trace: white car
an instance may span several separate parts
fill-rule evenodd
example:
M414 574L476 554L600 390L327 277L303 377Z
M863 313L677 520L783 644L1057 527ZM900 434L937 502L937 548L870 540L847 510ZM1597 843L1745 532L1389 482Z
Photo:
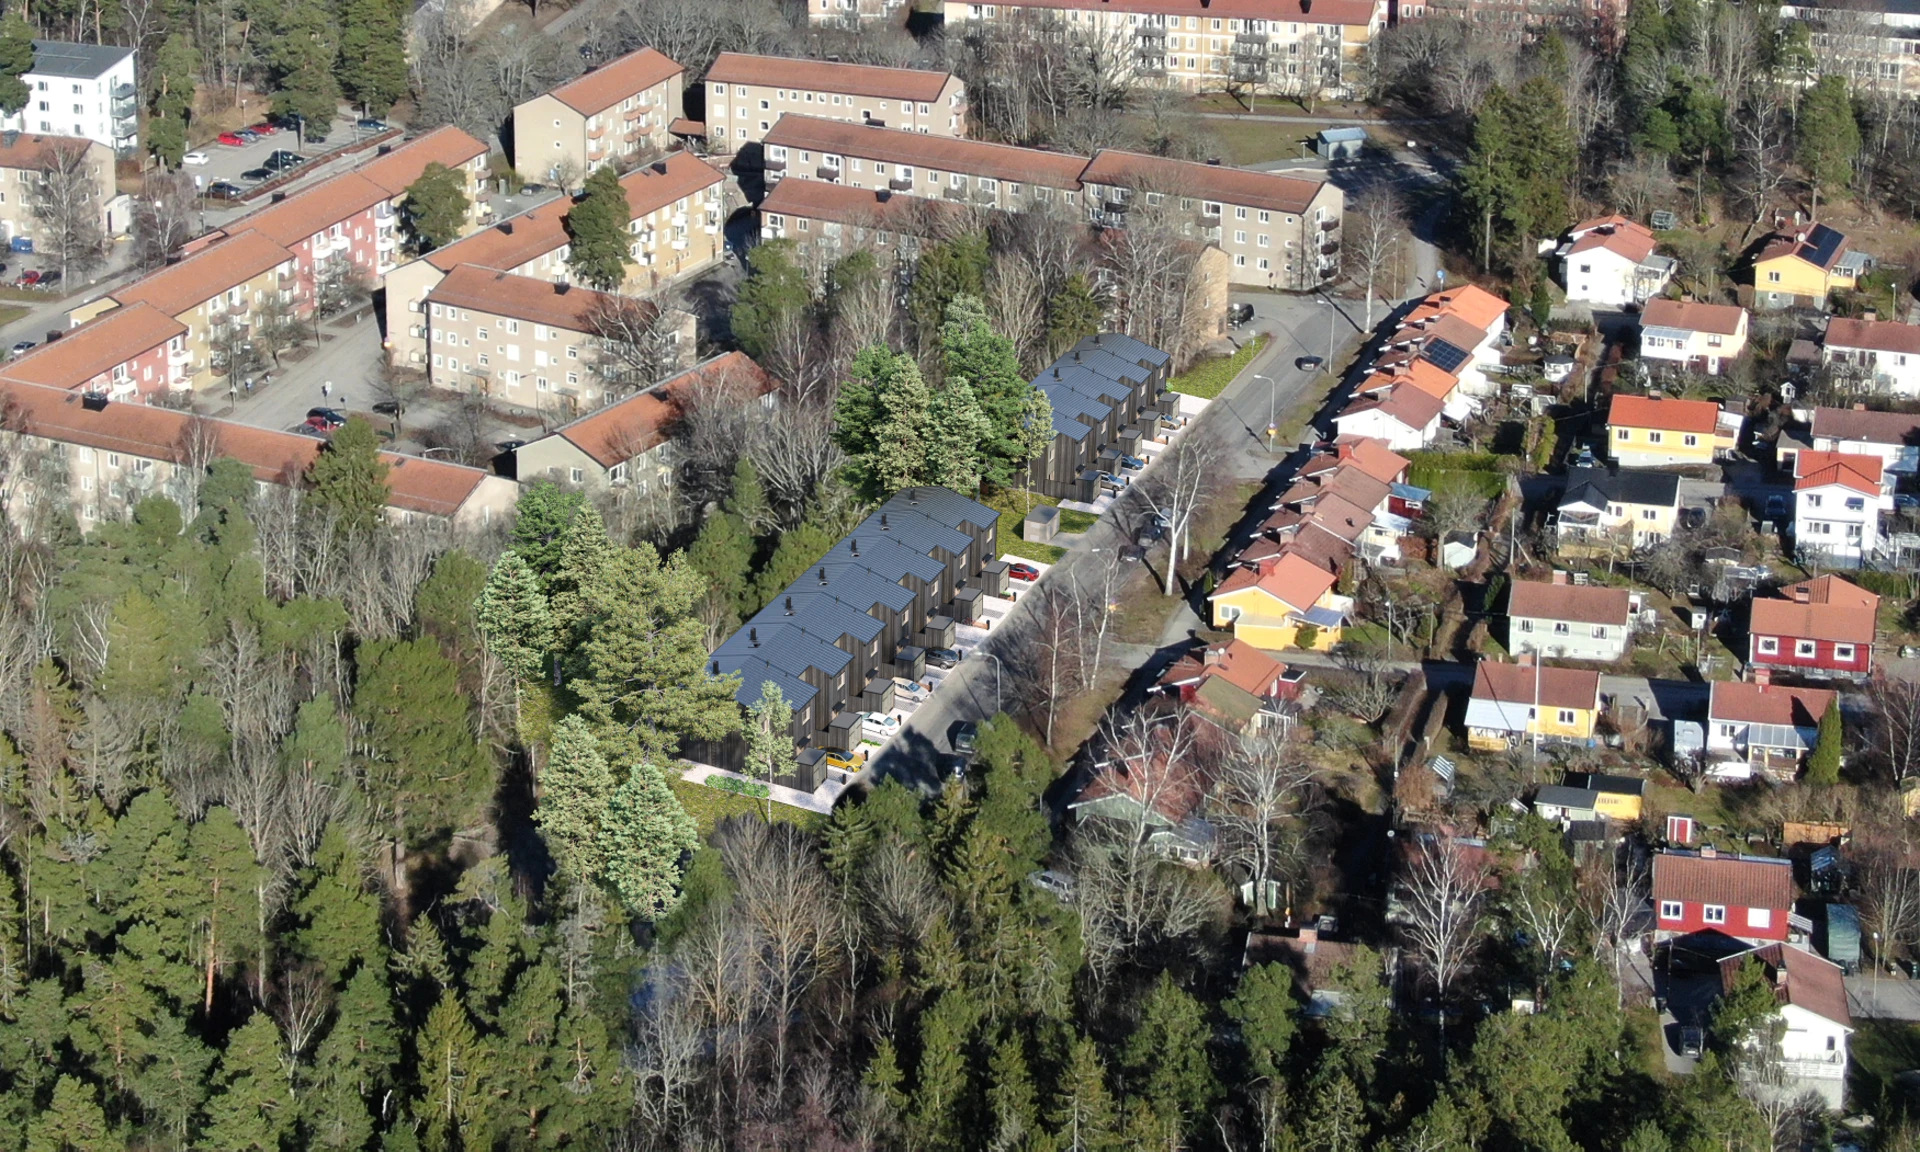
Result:
M183 158L183 164L195 166L208 164L210 160L209 154L202 151L193 151L185 154Z
M862 733L865 738L877 741L886 739L897 733L900 727L900 719L889 714L869 712L862 719Z
M896 695L902 699L915 702L924 702L931 694L923 683L905 678L895 678Z

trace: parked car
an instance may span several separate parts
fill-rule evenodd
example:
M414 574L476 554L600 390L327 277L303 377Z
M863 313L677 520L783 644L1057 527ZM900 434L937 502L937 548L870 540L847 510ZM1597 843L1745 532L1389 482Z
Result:
M1145 549L1137 544L1123 547L1120 551L1120 559L1126 563L1138 563L1145 557Z
M899 731L901 722L898 718L886 713L869 712L864 715L861 723L862 733L867 739L883 740L892 736Z
M1690 1026L1680 1029L1680 1054L1685 1057L1697 1058L1702 1055L1704 1047L1704 1030L1699 1027Z
M277 175L275 171L266 167L257 167L245 171L241 174L241 178L253 182L262 182L270 179Z
M332 428L343 426L346 422L345 416L337 410L323 407L318 407L309 410L307 417L309 423L318 422L325 427Z
M277 133L280 129L267 120L249 126L244 130L261 137L268 136Z
M182 159L182 164L190 166L196 166L208 164L210 160L209 154L203 151L192 151L185 154Z
M1070 875L1049 869L1030 873L1026 878L1033 886L1054 896L1064 903L1072 903L1075 895L1075 878Z
M1009 566L1008 572L1011 578L1015 580L1030 582L1038 579L1042 573L1035 566L1024 563L1014 563Z
M59 282L61 278L61 273L59 269L49 269L42 272L35 283L35 287L44 288Z
M247 144L255 143L262 138L261 134L249 128L244 128L238 130L233 134Z
M867 758L865 751L860 749L850 751L828 750L823 758L828 767L845 771L858 771Z
M287 171L306 162L306 158L300 154L287 150L276 150L268 157L264 166L275 171Z
M1097 474L1100 486L1116 493L1122 492L1127 485L1127 481L1108 472L1102 471Z
M365 118L358 121L356 127L361 131L378 132L387 130L388 126L384 121L376 118Z
M241 135L231 132L223 132L217 138L217 144L233 147L241 147L248 143Z
M39 282L43 274L38 270L29 269L21 273L17 281L20 286L29 287Z
M1230 325L1237 327L1252 321L1254 314L1254 306L1248 303L1230 305L1228 312L1228 318Z
M1145 468L1145 461L1138 457L1123 454L1118 457L1118 463L1124 468L1137 470Z
M977 751L978 723L971 721L961 721L952 726L949 733L949 742L955 752L971 756Z
M1765 516L1771 519L1784 517L1786 513L1786 501L1784 496L1780 494L1774 494L1767 497L1765 508Z
M398 416L402 410L399 402L395 400L381 400L372 404L370 410L376 414L387 416ZM501 448L505 450L504 443Z
M930 693L924 685L917 681L897 676L894 681L897 696L916 703L923 702L929 698Z
M1324 363L1324 358L1317 356L1309 355L1298 357L1295 362L1296 368L1305 371L1312 371L1320 369Z
M217 181L208 187L207 194L210 198L224 200L238 200L243 198L245 194L244 189L238 185L228 181Z
M962 657L955 649L945 648L928 649L925 655L926 663L932 667L942 669L951 669L955 667Z
M12 356L17 356L37 346L37 342L32 340L22 340L13 345L11 352Z

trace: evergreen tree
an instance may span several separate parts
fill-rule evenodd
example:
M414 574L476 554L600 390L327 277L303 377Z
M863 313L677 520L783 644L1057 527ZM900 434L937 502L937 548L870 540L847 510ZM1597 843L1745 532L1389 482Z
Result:
M916 331L930 338L937 335L955 298L964 295L983 297L986 274L991 263L989 241L985 232L975 232L939 242L924 248L915 267L913 279L908 292L908 313Z
M1036 1089L1029 1068L1024 1045L1018 1032L1005 1036L995 1048L990 1059L987 1095L990 1146L1005 1149L1029 1146L1044 1135L1040 1129Z
M515 678L526 682L539 676L544 659L553 646L552 613L537 575L518 552L506 551L498 558L476 605L478 624L491 652Z
M394 5L386 0L348 0L341 6L340 53L340 83L347 97L372 116L383 116L408 89L408 68L401 25Z
M1570 131L1562 92L1545 76L1534 76L1512 92L1496 84L1476 111L1470 156L1462 172L1462 193L1476 214L1476 232L1486 231L1488 219L1503 226L1510 250L1530 252L1533 239L1557 232L1569 215L1568 196L1577 168L1576 146ZM1488 235L1476 237L1487 243Z
M1370 1146L1365 1101L1353 1080L1338 1070L1322 1070L1305 1101L1300 1124L1301 1136L1306 1146L1325 1152L1362 1152Z
M237 1152L277 1152L295 1117L287 1077L279 1064L284 1045L278 1028L266 1012L256 1012L228 1038L215 1079L216 1090L207 1101L205 1139L207 1146Z
M1838 784L1844 736L1843 722L1837 694L1829 703L1819 722L1816 743L1808 758L1805 774L1808 783L1818 785Z
M1021 372L1018 355L1011 340L991 332L984 307L976 297L957 296L949 308L941 339L945 372L950 388L955 379L967 383L987 423L986 441L975 450L984 479L1004 487L1030 459L1023 431L1032 405L1031 397L1039 393Z
M250 838L229 809L215 806L189 832L187 848L195 891L192 907L198 914L197 945L208 971L203 1009L211 1011L214 1001L214 979L219 973L236 964L257 960L261 953L263 927L260 900L267 876L255 859Z
M600 513L590 505L577 511L559 542L555 567L546 580L554 643L557 651L565 652L576 645L594 610L594 600L614 561L620 554L608 537Z
M957 1145L961 1121L961 1104L971 1092L967 1055L973 1032L979 1020L979 1010L962 989L949 989L919 1015L919 1055L910 1128L918 1146L945 1147Z
M300 951L318 961L334 983L341 983L364 961L383 968L385 956L379 899L367 887L361 859L339 822L328 825L316 854L316 866L311 884L293 908L303 925L297 936Z
M1254 1078L1277 1083L1282 1079L1287 1055L1297 1029L1294 1021L1293 974L1284 964L1259 964L1247 969L1242 975L1236 992L1222 1005L1226 1015L1237 1024L1249 1067Z
M1053 1126L1057 1145L1064 1152L1103 1152L1117 1147L1117 1114L1105 1077L1105 1069L1092 1038L1078 1037L1072 1041L1066 1065L1060 1077L1049 1119Z
M22 76L32 70L35 62L34 33L21 14L23 9L9 12L0 22L0 113L10 116L20 113L31 100L31 93Z
M923 482L946 487L964 494L977 492L981 484L983 467L1004 467L1011 476L1010 454L995 461L984 450L994 443L997 429L978 402L973 389L964 379L952 378L931 399L924 438L926 463Z
M1104 318L1104 310L1083 274L1076 272L1068 277L1047 303L1048 359L1054 358L1076 345L1079 341L1100 331Z
M367 727L369 780L378 795L387 797L396 834L409 843L446 833L465 819L475 799L482 794L490 771L488 757L473 736L466 700L459 689L457 669L427 640L370 641L361 647L353 710Z
M730 328L743 349L753 358L765 360L773 352L782 334L802 321L812 302L812 291L806 274L799 264L791 241L780 239L755 245L746 256L750 274L740 288L730 315Z
M490 574L488 568L463 549L455 548L443 554L435 561L432 573L419 586L414 596L415 627L422 634L436 638L454 659L463 660L472 653L478 636L477 601L484 591Z
M602 818L600 844L608 885L635 915L650 919L674 908L683 859L698 844L697 827L671 791L660 768L646 759L635 761L625 782L612 793Z
M810 569L838 542L839 537L810 519L797 527L779 535L777 544L761 570L756 582L756 595L761 607L770 603Z
M582 492L562 488L549 480L539 480L523 489L516 505L516 516L511 536L512 549L543 579L554 572L559 565L563 538L586 502Z
M409 234L411 248L419 254L447 245L460 237L464 230L470 205L464 177L457 171L437 162L430 162L408 188L399 208L401 226Z
M136 1063L127 1084L144 1114L176 1141L184 1141L207 1096L209 1071L217 1054L190 1032L184 1020L170 1012L160 1011L150 1020L146 1031L140 1034L134 1046Z
M184 122L176 119L155 118L148 121L146 134L149 152L163 169L178 169L183 162L188 146L188 134ZM136 222L135 229L142 229L144 224Z
M752 778L764 778L770 786L778 777L794 771L796 750L791 734L793 710L785 701L781 688L772 681L762 681L756 701L747 708L747 716L742 728L746 746L743 771ZM770 794L767 801L768 820L772 819L772 800Z
M625 281L627 266L635 262L630 247L631 208L617 171L609 165L602 165L587 178L583 196L575 202L565 219L570 242L569 266L584 283L603 291L614 291Z
M196 92L196 79L201 67L201 58L189 34L177 31L167 36L156 53L150 107L157 118L176 121L183 126L191 116Z
M1854 113L1847 79L1840 74L1823 75L1803 96L1796 124L1795 159L1810 177L1816 198L1814 215L1817 219L1817 199L1819 195L1844 189L1851 183L1854 163L1860 155L1862 142L1858 121Z
M933 398L912 358L901 355L892 357L881 375L872 380L876 420L857 452L849 451L853 469L876 497L922 482L927 474ZM840 431L843 447L851 442L855 433L843 425Z
M902 1087L904 1075L899 1065L897 1050L891 1036L882 1036L877 1043L875 1054L863 1074L863 1084L878 1101L890 1126L898 1124L907 1106L908 1098Z
M399 1036L394 1023L392 1001L384 972L372 965L362 965L340 993L333 1024L315 1051L312 1089L305 1102L303 1128L316 1147L345 1150L364 1148L374 1128L374 1111L390 1085L400 1054Z
M92 1086L74 1076L62 1075L55 1086L50 1107L33 1120L26 1144L27 1152L120 1152L126 1146L115 1134L98 1102L98 1094Z
M573 682L585 716L594 723L603 749L615 763L649 757L665 761L682 739L722 740L737 728L740 712L734 697L738 680L710 674L704 628L694 610L703 592L700 577L678 557L664 565L650 546L643 545L616 553L590 594L589 634L579 653L582 675Z
M447 988L432 1009L416 1041L418 1089L413 1112L424 1121L428 1148L483 1148L489 1145L491 1129L489 1105L496 1080L488 1053L457 993Z
M1205 1120L1220 1092L1219 1084L1207 1062L1207 1045L1210 1034L1202 1005L1164 973L1147 996L1140 1023L1127 1042L1124 1061L1129 1077L1160 1116L1189 1130Z
M708 517L685 554L688 565L703 579L709 598L727 608L734 622L744 615L753 596L751 574L755 543L744 522L730 512L722 511Z
M564 875L577 884L595 880L603 874L600 841L601 822L614 787L614 778L586 720L576 714L563 718L554 728L548 761L540 776L541 791L534 819Z
M275 90L272 103L276 114L302 117L302 137L317 138L327 134L337 114L340 93L334 70L339 57L339 31L335 24L332 6L324 0L292 0L273 10L276 27L268 52Z
M1543 278L1536 282L1531 292L1529 314L1536 328L1545 330L1551 322L1552 306L1552 293L1547 281Z
M320 514L333 516L336 533L344 537L364 537L382 522L388 499L387 476L390 466L381 458L377 433L367 420L354 415L341 427L308 468L309 504Z

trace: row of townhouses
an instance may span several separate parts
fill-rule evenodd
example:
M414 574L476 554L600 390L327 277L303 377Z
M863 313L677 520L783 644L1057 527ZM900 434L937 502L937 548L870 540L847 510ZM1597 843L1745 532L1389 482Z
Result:
M1177 395L1166 390L1172 358L1165 352L1123 334L1103 333L1084 338L1075 348L1063 354L1032 383L1050 402L1054 437L1043 454L1030 465L1032 487L1046 495L1092 502L1100 495L1101 474L1120 475L1120 456L1141 457L1141 443L1163 439L1160 422L1173 415Z
M1406 316L1397 330L1383 341L1366 377L1354 388L1351 400L1333 419L1339 434L1379 439L1394 451L1416 450L1430 444L1439 433L1442 417L1459 422L1479 410L1481 399L1495 390L1487 369L1499 365L1501 343L1507 332L1507 303L1475 285L1468 285L1427 295Z

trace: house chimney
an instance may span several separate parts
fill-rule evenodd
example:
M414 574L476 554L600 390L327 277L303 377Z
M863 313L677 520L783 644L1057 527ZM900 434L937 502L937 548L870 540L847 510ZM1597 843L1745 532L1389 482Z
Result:
M1535 654L1531 652L1522 652L1517 655L1516 662L1520 667L1531 667L1535 661Z
M749 628L749 638L751 646L757 648L759 644L757 633L757 627Z
M1061 379L1061 370L1057 365L1052 368L1053 379Z
M1852 410L1862 412L1866 411L1866 404L1857 402L1852 405Z
M884 532L890 530L887 513L881 512L879 523L880 529Z
M857 538L850 538L850 555L854 558L858 558L860 554L858 545Z
M1773 975L1773 981L1776 989L1785 988L1788 981L1788 972L1783 958L1782 963L1775 967Z
M823 586L827 585L828 581L827 572L823 565L818 571L818 583Z
M1763 667L1751 668L1750 682L1763 688L1770 685L1771 675L1771 670Z
M1317 952L1318 931L1317 927L1303 926L1297 930L1297 940L1299 949L1303 954L1311 955Z
M1224 645L1220 646L1209 646L1204 651L1203 664L1210 666L1219 665L1225 663L1226 650Z
M792 596L785 597L784 606L784 614L788 616L793 615L793 607Z
M720 667L717 660L711 663L711 674L715 676L720 675Z

